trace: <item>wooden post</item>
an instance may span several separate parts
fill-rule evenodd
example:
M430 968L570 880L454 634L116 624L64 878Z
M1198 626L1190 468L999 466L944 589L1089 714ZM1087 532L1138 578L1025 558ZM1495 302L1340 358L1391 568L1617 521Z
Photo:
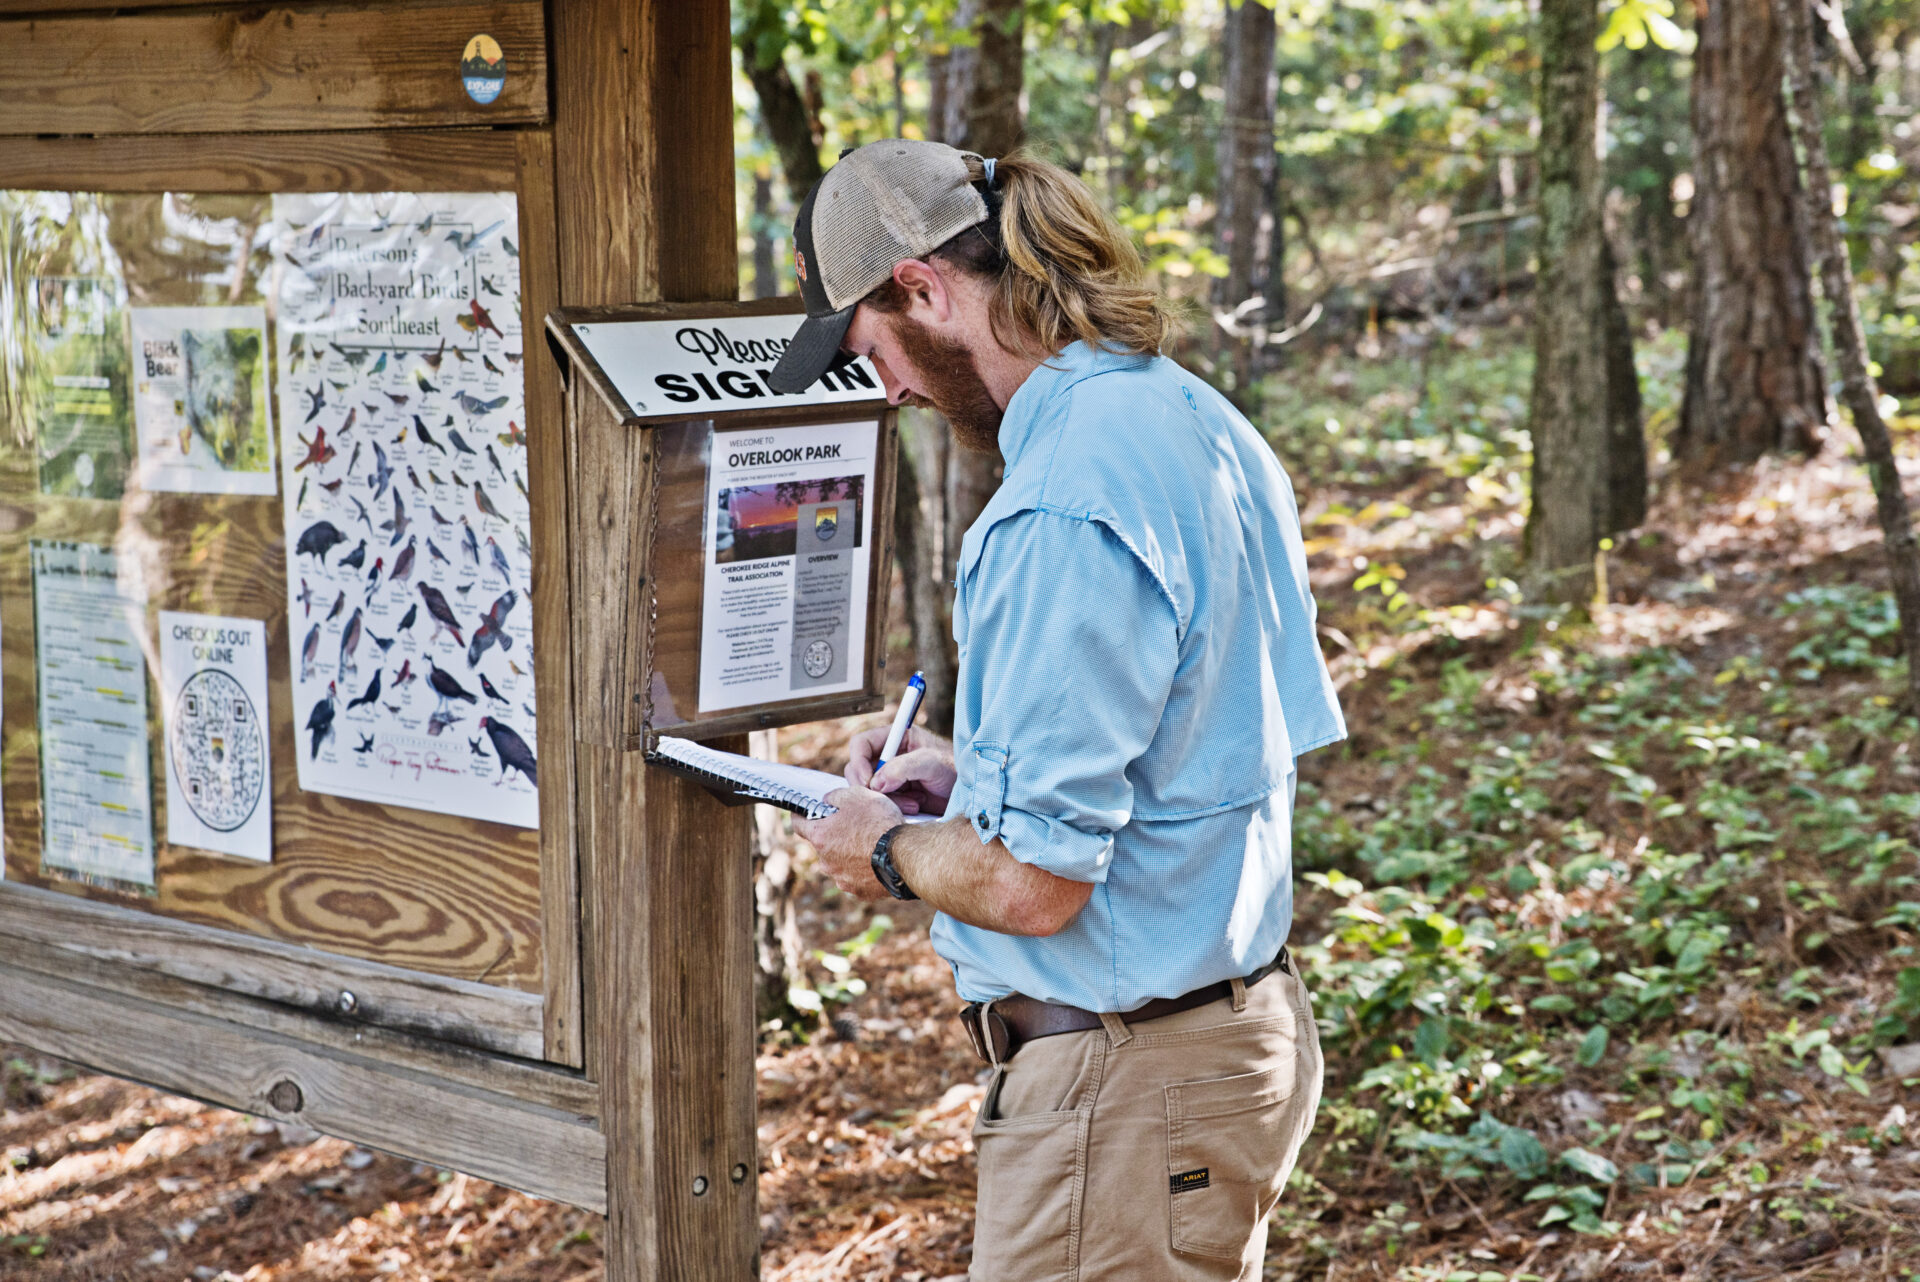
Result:
M725 808L693 784L647 769L637 745L612 735L578 743L577 828L586 896L582 910L586 1066L602 1092L601 1125L607 1141L607 1275L611 1282L732 1282L756 1275L758 1245L748 810ZM555 83L555 153L563 304L732 300L738 289L733 193L729 9L719 0L570 0L551 9ZM653 464L647 434L591 421L576 388L569 462L576 536L641 550ZM630 614L603 607L645 587L649 567L607 555L600 584L576 584L575 670L581 711L607 696L591 656L618 655L641 638L607 633L624 627Z

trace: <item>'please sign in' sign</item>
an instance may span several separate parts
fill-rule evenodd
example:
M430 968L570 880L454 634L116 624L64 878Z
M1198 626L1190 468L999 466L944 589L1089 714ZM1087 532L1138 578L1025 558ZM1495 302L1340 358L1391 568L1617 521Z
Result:
M800 313L716 318L576 323L572 330L637 417L648 417L717 411L828 405L876 400L885 396L879 377L864 357L825 374L800 393L775 393L770 382L772 370L804 319Z

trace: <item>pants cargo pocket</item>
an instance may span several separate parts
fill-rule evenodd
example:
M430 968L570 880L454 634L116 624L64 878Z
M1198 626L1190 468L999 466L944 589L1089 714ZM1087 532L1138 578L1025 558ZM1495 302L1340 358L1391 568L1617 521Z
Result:
M972 1133L976 1149L979 1186L974 1251L969 1277L977 1282L1054 1282L1077 1277L1079 1230L1090 1107L998 1117L1001 1078L996 1078L983 1103Z
M1168 1127L1168 1168L1171 1210L1171 1245L1176 1252L1226 1260L1240 1260L1260 1220L1271 1210L1300 1138L1295 1098L1297 1072L1291 1060L1286 1065L1261 1072L1213 1080L1169 1085L1164 1088Z

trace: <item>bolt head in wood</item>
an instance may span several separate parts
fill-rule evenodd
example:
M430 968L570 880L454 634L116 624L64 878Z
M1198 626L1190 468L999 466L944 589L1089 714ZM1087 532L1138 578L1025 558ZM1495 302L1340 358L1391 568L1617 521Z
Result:
M696 1197L704 1196L708 1190L709 1184L707 1177L703 1176L696 1176L693 1181L693 1192Z
M737 1163L732 1167L731 1177L734 1184L740 1184L744 1182L748 1173L748 1167L743 1163Z
M337 1001L337 1008L343 1014L353 1014L357 1009L358 1004L356 995L349 990L342 990L339 994Z

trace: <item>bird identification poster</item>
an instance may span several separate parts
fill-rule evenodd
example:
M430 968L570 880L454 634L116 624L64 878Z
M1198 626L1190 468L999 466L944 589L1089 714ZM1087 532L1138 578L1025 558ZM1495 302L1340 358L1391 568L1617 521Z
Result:
M699 703L702 714L759 703L856 690L862 686L871 539L869 503L878 441L878 422L868 421L776 429L758 428L714 433L709 468Z
M136 308L130 310L133 403L141 488L150 491L274 495L278 481L273 470L272 418L267 390L267 327L265 309L259 306Z
M278 383L298 779L310 791L537 828L536 710L530 589L531 532L522 372L525 357L514 194L281 194L274 197Z
M261 620L159 611L159 673L166 741L167 842L263 862L272 860L270 744L262 716L267 707L266 632Z
M31 546L44 830L42 871L116 889L154 893L155 871L151 816L145 648L145 595L136 573L121 574L120 558L107 548L75 543L34 541Z

